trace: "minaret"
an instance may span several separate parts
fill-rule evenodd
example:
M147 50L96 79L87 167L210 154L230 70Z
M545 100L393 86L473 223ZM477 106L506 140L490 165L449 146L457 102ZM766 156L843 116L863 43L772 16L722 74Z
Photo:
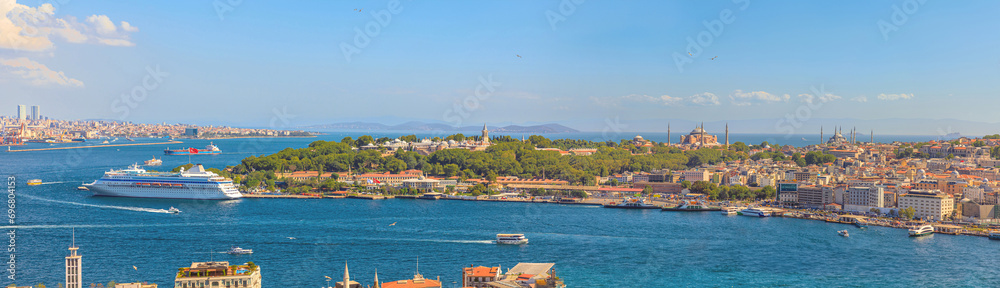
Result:
M70 255L65 257L65 281L66 285L65 288L82 288L82 256L77 254L78 247L75 244L75 229L73 229L72 243L68 250L70 251Z
M820 135L819 144L822 145L824 141L823 132L823 128L821 125L821 131Z
M729 144L729 137L728 132L729 134L728 127L728 123L726 123L725 130L725 141L728 148Z
M345 268L342 285L342 288L350 288L350 281L348 267L346 260L345 262Z
M371 288L381 288L380 285L378 278L377 269L376 267L375 271L374 282L374 286Z
M704 122L702 122L701 125L701 129L702 129L700 137L699 136L700 140L701 146L704 146L705 144L705 133Z
M870 143L873 144L874 144L874 133L872 128L871 132L871 136L870 136L871 138Z
M483 144L488 144L489 142L488 132L486 124L484 122L484 126L482 132L482 140Z
M668 121L668 133L667 137L668 139L667 146L670 146L671 142L671 136L670 138L671 133L670 128L670 124Z

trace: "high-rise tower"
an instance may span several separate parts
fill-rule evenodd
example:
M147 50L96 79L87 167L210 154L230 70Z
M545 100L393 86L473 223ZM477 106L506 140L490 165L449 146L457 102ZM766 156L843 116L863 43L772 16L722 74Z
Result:
M68 250L70 251L70 255L65 257L65 281L66 285L65 288L82 288L82 268L81 255L77 254L78 247L75 244L75 229L73 233L72 243Z

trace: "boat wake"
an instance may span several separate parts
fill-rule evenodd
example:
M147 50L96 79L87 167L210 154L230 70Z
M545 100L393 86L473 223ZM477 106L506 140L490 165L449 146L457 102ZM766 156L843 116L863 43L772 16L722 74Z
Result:
M456 240L434 239L415 239L401 238L397 239L379 238L366 238L363 240L386 241L400 241L423 242L448 243L473 244L495 244L495 241L491 240Z
M160 209L137 207L132 207L118 206L106 205L90 204L73 202L57 200L42 198L34 196L22 194L21 197L25 197L31 199L55 203L83 206L88 207L92 207L106 209L113 209L133 211L140 212L159 213L163 213L170 214L168 210L164 209Z
M55 184L68 183L65 181L58 181L56 182L43 182L38 185L41 185Z

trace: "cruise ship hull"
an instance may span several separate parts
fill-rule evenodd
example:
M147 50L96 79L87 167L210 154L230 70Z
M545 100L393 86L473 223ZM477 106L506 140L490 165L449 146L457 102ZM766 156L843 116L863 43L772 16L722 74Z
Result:
M84 186L94 193L94 196L120 197L143 198L187 199L208 200L224 200L241 198L242 194L238 192L223 192L218 189L198 188L173 188L121 187L99 184L87 184Z
M191 155L212 154L221 154L221 151L201 151L195 152L193 153L188 150L166 150L164 151L165 155Z

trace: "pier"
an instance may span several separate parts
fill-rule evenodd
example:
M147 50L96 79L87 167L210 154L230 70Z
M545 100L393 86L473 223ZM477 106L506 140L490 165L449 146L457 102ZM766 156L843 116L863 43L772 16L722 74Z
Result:
M58 150L81 149L110 147L140 146L147 145L177 144L183 143L184 142L176 141L170 141L166 142L146 143L115 144L99 145L83 146L63 147L43 148L31 149L27 149L7 150L7 152L21 152L44 151Z

